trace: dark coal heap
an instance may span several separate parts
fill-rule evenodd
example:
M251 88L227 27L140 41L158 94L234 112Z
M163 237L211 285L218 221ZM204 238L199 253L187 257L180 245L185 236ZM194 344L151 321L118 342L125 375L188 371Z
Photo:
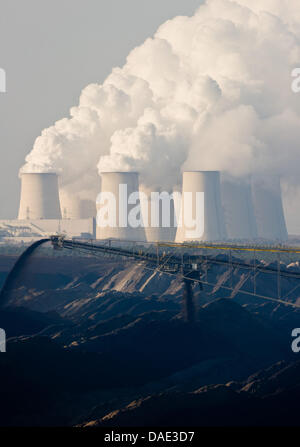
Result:
M51 425L97 425L101 426L172 425L295 425L300 381L298 356L291 351L291 331L299 320L299 310L281 305L256 301L247 303L193 288L190 282L187 292L194 295L192 308L186 309L190 316L186 318L182 308L183 283L161 277L152 277L152 273L126 263L105 260L37 257L30 264L12 293L8 307L0 311L0 326L5 328L8 336L7 353L0 356L1 404L0 425Z

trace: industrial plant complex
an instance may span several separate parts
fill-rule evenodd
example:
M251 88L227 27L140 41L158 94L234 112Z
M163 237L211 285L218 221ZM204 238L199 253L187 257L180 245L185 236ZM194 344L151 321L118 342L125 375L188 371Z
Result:
M195 198L197 193L203 193L204 201L203 212L203 235L197 238L189 236L189 232L184 223L177 228L174 218L175 212L173 200L169 201L169 210L170 224L166 225L162 218L162 209L155 210L150 201L144 208L139 197L145 194L140 192L139 176L138 172L102 172L101 177L101 193L114 197L116 208L116 225L101 225L101 205L95 201L78 199L76 195L67 194L59 188L58 174L52 173L21 173L21 189L19 211L17 220L0 220L0 237L2 242L10 242L25 243L48 235L65 234L70 238L97 239L101 240L112 239L153 242L158 241L181 242L197 240L205 242L228 241L258 241L283 242L288 239L281 194L280 178L273 176L261 176L257 175L237 179L217 171L187 171L182 174L181 200L179 210L185 206L185 193L191 194L192 200L189 204L191 216L195 217ZM122 201L128 203L126 210L129 214L140 200L140 220L147 216L145 223L135 227L128 225L127 216L122 216ZM154 212L159 213L156 225L152 225ZM121 186L125 188L125 196L121 192ZM135 201L130 203L130 198L135 195Z

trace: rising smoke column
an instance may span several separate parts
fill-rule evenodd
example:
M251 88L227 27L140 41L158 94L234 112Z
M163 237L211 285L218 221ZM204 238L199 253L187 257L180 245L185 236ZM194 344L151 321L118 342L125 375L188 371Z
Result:
M109 153L110 139L116 129L121 129L135 124L146 104L151 104L152 93L146 82L133 76L125 76L120 69L115 69L111 77L111 83L108 79L103 85L93 84L89 85L82 91L78 106L71 108L70 113L71 117L62 119L49 128L43 130L42 134L36 139L33 149L26 158L26 163L21 169L21 173L40 172L55 172L60 174L61 182L67 193L77 193L83 198L94 198L99 190L99 180L97 165L100 155Z
M148 188L162 188L170 189L180 182L180 169L222 170L234 176L267 172L283 177L285 194L299 189L298 167L300 160L300 99L291 89L291 71L300 64L300 10L298 0L207 0L192 17L176 17L161 26L153 38L148 39L130 53L124 68L115 68L102 85L92 84L83 89L78 106L71 109L71 117L57 122L38 137L22 171L27 172L59 172L65 187L88 195L99 191L97 171L140 171L140 181Z

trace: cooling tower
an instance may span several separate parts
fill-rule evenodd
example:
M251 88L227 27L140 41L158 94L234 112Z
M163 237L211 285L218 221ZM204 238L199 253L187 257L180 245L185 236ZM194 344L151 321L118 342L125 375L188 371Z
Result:
M155 195L149 191L140 191L144 195L141 199L143 221L144 221L146 238L148 242L155 242L159 241L164 242L174 242L176 235L176 228L174 225L174 202L172 199L172 193L162 191L158 192L154 192ZM142 200L143 197L146 200Z
M18 219L22 220L51 219L61 219L61 214L58 187L58 178L56 174L52 173L25 173L21 175L21 192L20 205Z
M97 200L97 239L106 239L110 238L140 241L145 241L146 239L144 228L141 226L135 228L130 223L130 215L136 215L136 222L141 216L141 211L135 214L134 212L139 204L139 200L133 200L133 204L128 202L132 194L139 195L139 175L135 172L105 172L101 174L101 193ZM99 202L101 196L101 204Z
M288 239L287 229L284 214L282 201L280 180L279 177L270 175L260 176L256 175L252 177L252 195L258 234L258 238L271 240L284 241Z
M96 206L96 202L92 200L86 199L84 199L80 201L80 214L82 219L87 219L92 217L95 218L97 213Z
M245 179L235 179L222 177L221 188L222 205L223 205L227 235L229 239L250 240L257 238L257 230L251 192L251 183Z
M190 205L185 196L186 193L192 193L192 215L193 219L196 219L196 193L204 193L204 233L199 237L195 238L190 236L190 225L187 226L183 217L182 226L178 228L176 236L176 242L182 242L191 240L212 241L220 241L226 239L226 233L223 210L221 203L220 178L220 173L216 171L190 171L183 173L182 197L181 216L189 212ZM198 216L197 220L202 217Z
M63 220L64 219L78 220L79 219L87 219L92 217L96 217L96 205L95 201L86 199L81 199L74 194L72 195L71 193L64 190L60 190L59 197L60 195L61 212Z
M60 195L61 212L63 220L64 219L72 219L72 220L81 218L81 206L80 199L74 195L71 194L63 190L60 190L59 197Z

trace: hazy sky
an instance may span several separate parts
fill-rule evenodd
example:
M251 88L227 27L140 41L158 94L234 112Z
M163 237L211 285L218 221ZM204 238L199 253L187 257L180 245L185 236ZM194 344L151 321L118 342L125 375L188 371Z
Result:
M51 0L0 0L0 68L5 69L7 76L7 94L0 94L0 218L13 218L17 217L20 184L18 176L19 168L23 165L25 157L31 149L35 139L45 127L68 115L70 107L78 103L78 98L83 87L92 82L102 82L114 66L122 66L130 50L141 43L155 32L160 24L177 15L191 15L200 4L201 0Z

